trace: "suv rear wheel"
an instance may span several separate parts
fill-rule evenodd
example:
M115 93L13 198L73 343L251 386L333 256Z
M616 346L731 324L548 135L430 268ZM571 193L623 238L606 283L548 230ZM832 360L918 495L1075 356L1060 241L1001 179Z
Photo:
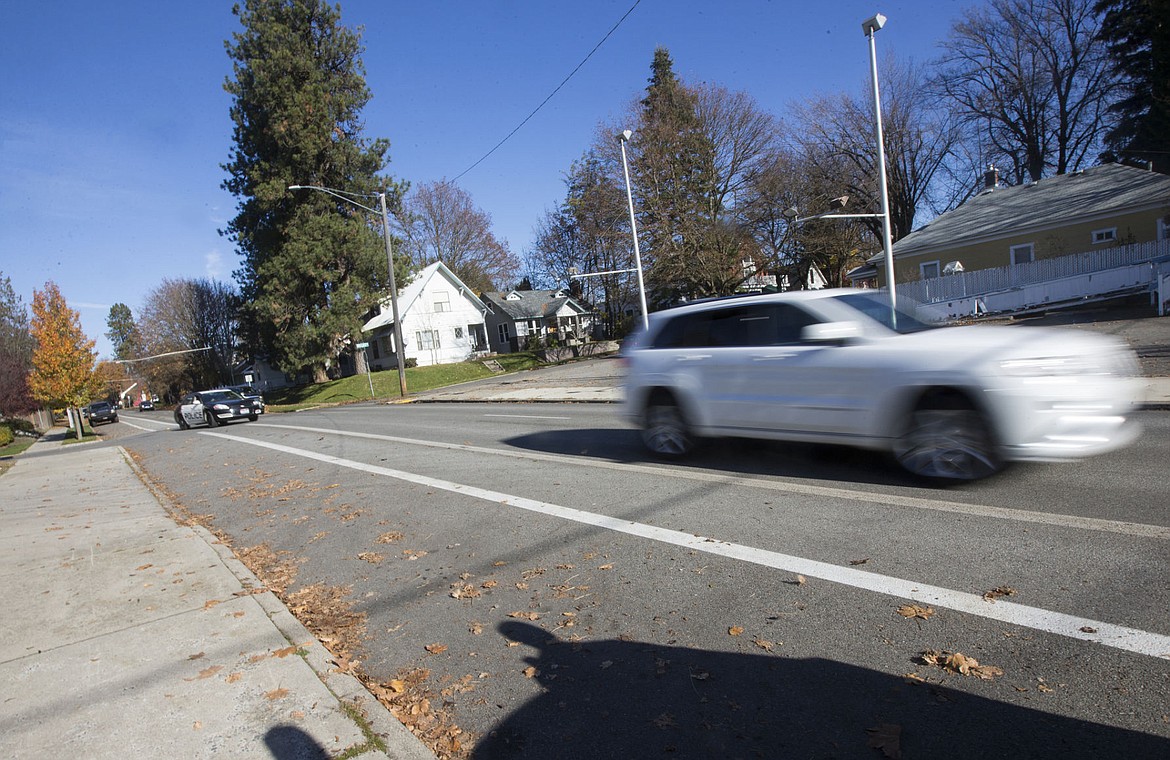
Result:
M677 458L689 453L694 447L695 443L681 409L672 397L667 394L657 394L648 404L645 411L642 439L648 450L658 456L669 458Z

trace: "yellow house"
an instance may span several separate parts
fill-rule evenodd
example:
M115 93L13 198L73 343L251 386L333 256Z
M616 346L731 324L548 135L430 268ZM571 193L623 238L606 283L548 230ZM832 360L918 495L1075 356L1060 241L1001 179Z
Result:
M895 280L899 283L933 279L954 271L970 272L1107 249L1112 247L1170 239L1170 176L1118 164L1107 164L1014 187L999 187L994 169L988 172L983 190L956 209L941 215L893 245ZM876 267L879 285L885 285L885 273L880 252L866 262Z

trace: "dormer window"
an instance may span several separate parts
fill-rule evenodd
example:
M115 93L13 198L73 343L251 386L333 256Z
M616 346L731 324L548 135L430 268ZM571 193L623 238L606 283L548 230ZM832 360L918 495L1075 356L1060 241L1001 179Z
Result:
M514 290L507 295L505 300L512 301L517 301L522 299L519 293Z

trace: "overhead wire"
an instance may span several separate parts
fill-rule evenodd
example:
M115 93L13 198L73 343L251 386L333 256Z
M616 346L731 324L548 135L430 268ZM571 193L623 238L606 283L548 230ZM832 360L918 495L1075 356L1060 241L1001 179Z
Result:
M642 0L636 0L625 13L581 61L557 86L545 99L499 142L476 161L448 182L454 183L474 169L501 147L544 107L570 80L589 60L639 5Z

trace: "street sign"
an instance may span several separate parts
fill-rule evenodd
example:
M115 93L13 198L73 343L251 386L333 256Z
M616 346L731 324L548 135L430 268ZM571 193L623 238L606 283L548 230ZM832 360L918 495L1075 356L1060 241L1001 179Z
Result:
M356 343L356 347L360 349L365 349L369 347L369 343L367 342Z

